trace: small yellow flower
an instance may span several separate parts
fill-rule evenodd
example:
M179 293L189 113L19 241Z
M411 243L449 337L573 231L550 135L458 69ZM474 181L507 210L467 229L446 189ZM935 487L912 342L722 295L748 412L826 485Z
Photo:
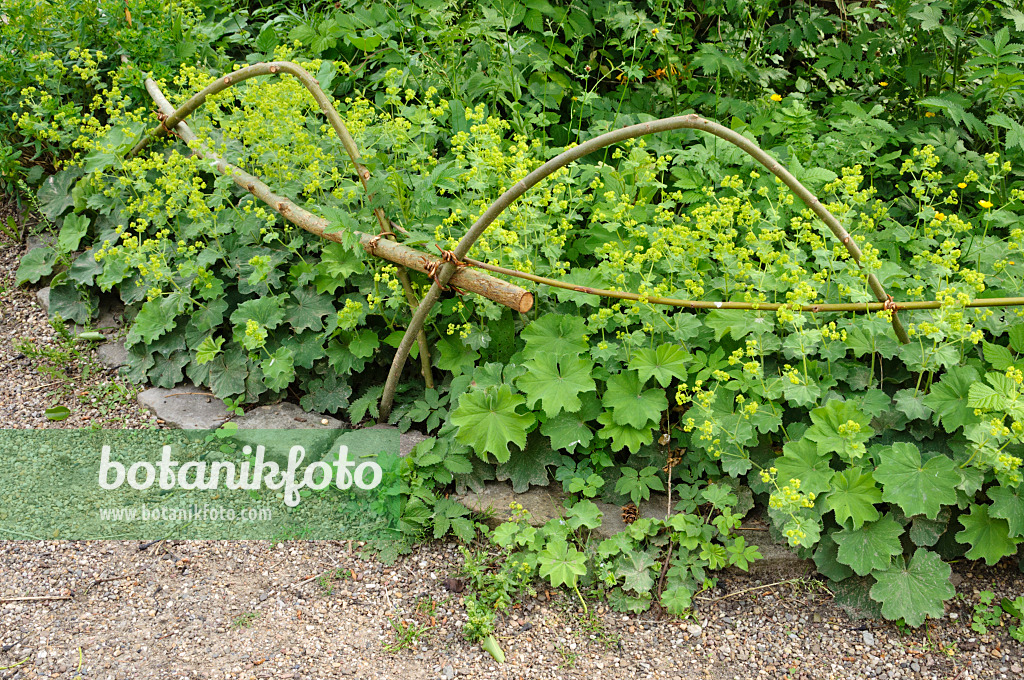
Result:
M783 98L782 97L782 96L776 93L777 94L772 94L770 97L771 100L775 102L781 102Z
M889 83L886 81L880 81L879 84L882 87L887 87Z
M926 118L932 118L936 116L935 112L929 111L924 114Z
M653 36L657 36L660 30L658 27L651 29L651 33Z
M967 184L963 182L961 182L957 184L957 187L961 189L962 190L967 188Z
M988 209L993 207L993 203L987 200L980 200L979 203L980 206L985 209Z

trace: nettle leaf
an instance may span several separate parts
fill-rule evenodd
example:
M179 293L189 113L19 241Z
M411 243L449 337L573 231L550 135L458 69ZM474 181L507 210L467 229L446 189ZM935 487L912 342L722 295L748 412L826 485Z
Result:
M347 407L353 391L346 377L332 372L323 378L310 380L306 387L308 393L300 399L300 405L307 411L326 413L335 413Z
M286 321L291 325L296 332L306 329L314 331L324 330L323 317L337 313L333 301L329 296L317 294L312 288L298 288L291 292L293 300L288 306Z
M553 587L564 585L575 588L579 577L586 574L586 556L575 548L563 541L555 540L550 540L545 549L538 556L541 577L548 579Z
M524 364L527 372L517 380L518 387L526 394L528 407L533 408L537 401L541 402L545 414L550 418L562 411L577 412L583 407L579 394L596 391L596 385L591 375L593 364L589 359L576 356L558 356L542 353Z
M653 376L662 387L667 387L673 379L685 380L687 376L687 364L693 360L692 355L679 345L666 343L661 345L657 349L645 348L637 350L629 364L629 368L637 371L641 381L645 383Z
M660 420L662 413L668 409L668 401L664 389L643 389L644 383L635 371L628 371L611 376L608 380L602 401L606 407L612 409L612 416L616 424L639 429L647 425L653 420Z
M969 366L959 366L948 369L938 384L933 385L929 394L924 400L924 404L935 412L936 423L941 423L947 433L951 433L969 424L979 422L980 418L974 415L973 409L967 403L971 386L979 381L978 371Z
M1005 519L1008 524L1009 535L1015 537L1024 537L1024 485L1020 485L1016 489L1003 486L992 487L986 492L992 503L989 511L991 517Z
M908 564L904 565L901 557L886 570L874 573L876 582L870 591L870 597L882 604L882 615L891 620L903 619L909 626L920 626L926 617L939 618L944 614L943 602L953 597L956 592L949 581L951 569L938 554L919 547Z
M998 371L1004 371L1014 364L1014 358L1012 352L1008 347L991 343L987 341L983 341L982 345L985 361Z
M829 464L832 455L819 452L816 444L806 439L802 439L795 442L786 443L783 448L783 455L775 459L774 464L778 471L778 477L781 485L788 484L791 479L800 480L801 484L800 488L801 492L819 494L830 489L834 473Z
M864 576L875 571L884 571L889 567L892 556L903 553L900 538L904 531L902 526L887 514L877 521L868 523L856 530L846 529L833 533L832 537L838 546L838 561L849 566L860 576Z
M618 558L616 574L624 579L623 588L631 590L638 594L650 591L654 585L654 580L651 569L659 564L645 551L639 550L632 550Z
M984 559L989 566L993 566L1003 557L1015 554L1020 539L1010 537L1009 525L1006 519L990 517L988 505L972 505L970 513L961 515L958 520L964 529L956 533L957 542L972 546L965 555L970 559Z
M521 448L525 448L527 431L536 422L533 413L519 413L517 407L525 403L524 397L512 393L510 386L501 385L487 390L475 390L462 394L458 407L450 415L451 422L458 427L457 439L475 450L482 459L486 460L486 454L492 454L499 463L508 462L510 455L508 444L513 442Z
M526 352L530 357L545 354L559 357L569 354L579 354L587 351L588 346L584 338L587 334L584 320L577 316L554 314L547 314L532 322L523 329L521 336L526 343Z
M932 519L936 517L942 506L956 503L956 487L962 480L952 460L942 455L935 456L923 463L920 451L913 443L898 442L879 451L880 464L874 472L874 479L883 484L883 500L898 504L908 516L923 514Z
M875 433L870 426L871 418L850 401L830 400L826 405L812 410L811 417L813 424L803 436L816 443L818 453L837 453L848 460L861 458L865 452L864 442L868 441Z
M882 493L877 487L871 474L862 472L861 468L852 467L842 471L836 472L832 479L832 488L826 500L826 506L834 512L836 520L841 524L845 524L848 520L852 521L853 529L858 529L866 522L873 522L879 518L879 512L873 505L882 501Z
M616 423L611 411L605 411L597 417L598 422L604 426L599 431L600 437L611 440L612 450L619 451L626 447L631 453L636 453L642 445L650 444L653 440L653 424L658 421L650 421L646 427L637 428L627 425L620 425Z
M531 485L538 486L546 486L549 481L547 467L557 465L561 462L561 455L550 447L544 437L534 432L528 438L527 446L522 451L513 451L507 460L499 464L496 469L496 480L501 481L511 481L514 493L525 493Z

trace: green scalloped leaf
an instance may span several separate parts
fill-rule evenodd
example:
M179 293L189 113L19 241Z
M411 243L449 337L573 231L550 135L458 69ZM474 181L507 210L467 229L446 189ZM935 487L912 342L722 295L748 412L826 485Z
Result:
M644 389L644 383L635 371L627 371L612 376L607 380L605 392L602 399L604 405L612 410L612 415L615 423L621 426L627 426L638 429L645 427L650 421L660 419L662 414L668 409L668 400L663 388Z
M667 343L655 348L641 348L635 352L629 364L629 368L637 371L641 380L645 383L653 376L662 387L667 387L674 378L685 380L687 376L687 364L691 362L694 357L681 346Z
M923 514L932 519L936 517L942 506L956 503L956 487L962 480L952 460L942 455L938 455L923 463L920 451L913 443L898 442L879 451L881 463L874 472L874 478L883 485L882 497L885 501L897 503L908 516Z
M969 366L960 366L948 369L938 384L933 385L930 392L925 398L923 404L934 411L936 422L940 422L947 433L952 433L968 424L979 422L979 418L967 404L968 396L972 385L978 382L980 376L976 370Z
M1002 486L993 487L987 490L987 495L992 502L989 513L991 517L1003 519L1008 522L1009 535L1015 537L1024 537L1024 485L1020 485L1015 489Z
M993 566L1002 558L1016 553L1020 539L1010 537L1008 520L990 517L988 505L971 505L970 514L962 514L959 518L959 523L965 528L956 534L957 542L971 546L965 555L970 559L984 559L989 566Z
M801 439L795 442L787 442L783 448L783 455L775 459L774 464L778 471L777 477L781 484L788 484L790 479L798 479L801 483L800 492L819 494L831 488L831 482L834 472L829 465L832 456L819 452L816 444L806 439Z
M839 561L851 567L858 575L863 576L876 571L883 571L889 567L892 557L902 553L900 538L904 531L902 526L887 514L878 521L865 524L862 528L855 530L844 529L831 535L839 547L837 556Z
M466 392L460 398L458 408L451 413L451 422L459 427L457 439L475 450L483 460L489 452L500 463L508 462L510 455L508 443L514 443L521 448L525 447L527 430L536 422L533 413L520 414L516 409L526 401L521 395L513 394L509 385L501 385L494 388Z
M881 612L884 617L891 620L903 619L908 625L915 627L921 625L927 617L941 618L944 612L943 602L953 597L956 592L949 581L952 569L937 554L919 547L908 564L904 565L902 558L897 558L896 562L885 571L872 573L877 582L870 590L870 597L882 604Z
M873 505L882 501L882 494L875 484L871 473L863 473L861 468L853 467L843 471L836 472L831 481L831 491L826 499L826 506L833 511L838 522L845 525L848 520L852 521L853 529L858 529L866 522L875 522L879 517L879 512Z
M587 351L588 345L583 339L587 333L585 323L582 318L576 316L553 314L547 314L532 322L523 329L520 335L526 343L526 354L531 357L541 354L548 354L559 357L569 354L579 354Z
M539 400L545 413L550 419L563 411L572 413L580 410L582 406L581 394L596 391L596 384L592 377L593 363L589 359L570 355L559 357L549 354L539 354L524 365L528 371L517 380L517 385L527 396L527 405L532 408Z

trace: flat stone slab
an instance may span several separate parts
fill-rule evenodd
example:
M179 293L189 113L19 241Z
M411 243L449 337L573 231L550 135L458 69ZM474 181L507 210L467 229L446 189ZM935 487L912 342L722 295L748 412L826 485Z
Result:
M128 364L128 356L127 351L123 343L117 342L108 342L98 346L96 349L97 360L103 365L109 368L115 369Z
M151 410L157 417L169 426L182 429L216 429L227 420L229 415L224 402L216 397L208 390L196 387L189 382L171 389L159 388L150 388L140 393L138 397L139 404Z
M278 430L309 430L322 431L322 434L303 432L302 441L307 447L326 451L338 436L337 430L343 427L343 422L326 415L306 412L297 405L287 402L282 402L277 404L260 406L232 419L238 426L238 431L233 438L243 444L248 444L252 446L263 445L270 449L270 444L276 444L279 437L273 437L274 442L268 442L268 433L257 431Z
M411 430L399 434L400 440L400 447L399 456L404 457L409 455L414 447L425 440L430 439L428 435L422 433L415 430ZM397 427L387 424L377 424L365 429L381 429L398 431Z
M38 290L36 293L37 300L42 308L49 314L50 300L50 287L46 286Z
M511 518L512 514L510 506L512 502L519 502L529 513L529 523L534 526L541 526L551 519L563 516L564 512L562 501L565 497L563 492L554 486L544 487L532 487L525 493L515 495L509 482L486 482L481 492L471 492L455 498L471 510L489 516L485 521L489 526L495 527Z

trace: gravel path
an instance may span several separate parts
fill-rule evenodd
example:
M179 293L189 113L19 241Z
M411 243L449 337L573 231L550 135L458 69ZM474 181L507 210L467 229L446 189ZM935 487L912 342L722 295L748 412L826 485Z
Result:
M463 559L453 543L430 543L389 567L339 542L173 542L142 549L130 542L0 542L0 680L47 678L115 679L388 678L682 678L689 679L804 678L886 678L1001 679L1019 676L1024 665L1024 646L1010 639L1004 626L982 636L969 629L972 610L981 589L1012 597L1024 593L1024 578L1008 560L994 568L956 563L954 577L964 598L947 602L947 615L923 629L904 631L886 621L852 621L835 603L823 584L812 579L788 580L786 574L729 572L721 577L719 587L699 599L690 621L658 620L652 614L624 616L592 603L593 616L584 617L574 596L545 591L523 602L499 625L497 635L508 657L500 666L459 633L466 618L460 595L447 591L444 580L458 574ZM0 248L0 427L148 427L158 423L134 404L135 389L98 366L88 352L73 366L55 366L68 377L48 375L19 346L26 339L45 349L62 346L30 291L12 288L20 247ZM423 630L413 644L397 649L394 620ZM58 402L70 407L72 416L54 424L42 412Z

